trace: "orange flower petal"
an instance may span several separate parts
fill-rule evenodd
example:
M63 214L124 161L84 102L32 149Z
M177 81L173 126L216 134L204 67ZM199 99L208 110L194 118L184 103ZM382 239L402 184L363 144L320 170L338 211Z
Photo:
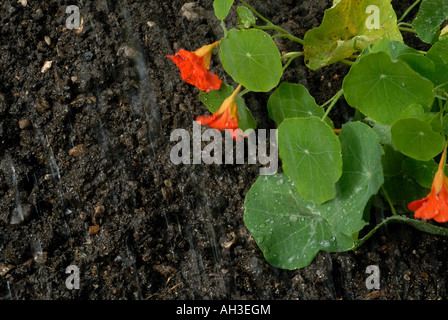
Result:
M200 116L196 118L196 122L197 122L202 125L207 125L215 121L218 116L216 113L215 114L208 116Z
M241 87L241 83L234 92L228 97L224 101L221 106L213 115L209 116L201 116L196 119L199 124L204 124L208 125L212 128L219 130L231 130L230 134L235 140L240 141L241 137L246 137L243 132L239 129L238 124L239 120L238 109L236 104L235 99L240 90L242 86Z
M426 197L422 199L414 201L408 204L408 209L414 211L414 217L417 218L426 220L433 219L438 222L448 222L448 179L444 173L444 169L446 158L447 147L445 145L445 148L439 163L438 170L434 177L430 194Z
M427 220L431 219L436 215L439 213L439 207L438 198L434 191L430 195L426 200L415 212L414 217L420 219Z
M238 119L230 116L230 109L225 109L227 110L217 117L214 121L209 123L208 125L213 128L220 130L231 129L237 129L238 127Z
M436 222L443 223L444 223L448 221L448 193L445 185L444 185L440 193L439 192L438 201L439 205L438 212L433 218Z
M408 209L412 211L416 211L417 210L428 201L428 197L422 199L414 201L408 204Z
M180 70L181 74L181 78L186 82L197 87L199 90L208 92L211 90L216 90L220 89L222 82L218 77L218 76L208 71L204 64L203 58L198 56L195 54L186 50L181 49L174 55L167 55L166 57L170 58L176 65Z

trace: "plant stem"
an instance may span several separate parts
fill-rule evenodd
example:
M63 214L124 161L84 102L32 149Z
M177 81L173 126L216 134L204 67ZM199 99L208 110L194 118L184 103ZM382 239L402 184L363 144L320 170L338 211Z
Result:
M340 62L347 65L351 66L356 62L345 59L343 59L338 62Z
M413 25L409 23L401 22L396 25L399 27L403 26L406 27L413 28Z
M289 52L281 57L282 60L287 59L289 59L288 60L284 66L283 66L282 70L285 71L292 61L296 58L300 56L304 55L304 52Z
M417 33L414 29L405 27L399 27L397 28L401 31L407 32L414 33L416 34Z
M357 241L352 249L353 250L357 249L359 247L367 241L378 229L392 220L396 216L392 216L387 218L374 227L371 231L362 238Z
M388 203L391 210L393 216L397 215L397 213L393 205L391 198L389 196L387 191L384 187L384 185L382 185L381 188L381 190Z
M224 36L223 35L224 39L227 35L227 30L224 20L221 20L221 26L223 30Z
M444 82L446 83L443 83L435 87L434 86L434 91L436 91L442 87L443 87L448 84L448 82Z
M333 107L342 95L343 93L343 89L341 89L328 101L331 101L331 103L327 109L321 120L324 121Z
M259 13L245 1L244 0L240 0L241 2L253 12L261 19L268 24L273 24L270 21Z
M386 224L390 222L399 222L407 224L421 231L427 232L436 235L444 236L448 236L448 229L443 227L432 225L430 223L417 220L403 216L395 215L396 216L391 216L385 219L377 225L367 234L356 242L351 250L355 250L363 244L381 227Z
M280 36L285 37L293 41L303 44L304 42L303 40L293 35L283 28L280 27L274 24L269 20L263 16L251 6L244 0L239 0L256 15L268 25L262 26L254 26L255 28L265 30L274 30L279 32L283 35L277 35Z
M286 33L280 33L282 34L277 34L272 36L272 38L276 38L281 37L287 38L292 41L299 42L297 43L303 44L303 40L297 37L296 37L289 33L285 34ZM255 26L255 28L262 27L264 26Z
M416 0L403 14L397 22L399 23L404 20L404 19L415 6L419 4L418 3L422 0Z
M274 37L285 37L292 41L299 42L297 43L303 44L304 42L303 40L289 33L289 32L282 28L271 23L263 26L254 26L254 28L262 30L272 30L280 32L282 34L276 35L272 36Z
M252 91L246 88L244 90L240 92L239 96L241 97L250 92Z
M282 60L285 59L295 58L304 54L304 52L289 52L285 54L281 57Z

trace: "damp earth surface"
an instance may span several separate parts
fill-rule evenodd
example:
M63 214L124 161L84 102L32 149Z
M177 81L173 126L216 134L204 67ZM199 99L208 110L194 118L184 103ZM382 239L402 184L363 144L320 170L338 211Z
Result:
M0 299L26 299L284 299L443 299L448 297L446 239L422 233L407 226L391 225L383 228L355 252L333 253L320 252L310 266L297 270L282 270L270 266L243 223L244 197L258 176L258 166L246 164L176 165L170 162L171 132L179 127L191 132L194 118L208 112L198 99L198 90L180 80L179 71L166 56L180 49L194 50L223 36L219 21L214 17L212 0L134 1L77 1L81 19L80 29L66 28L67 8L72 1L0 1ZM331 6L331 0L255 0L250 3L273 22L302 38L307 30L319 26L325 9ZM313 72L296 58L281 80L304 84L320 105L341 89L348 65L335 64ZM269 95L248 93L246 101L261 129L276 128L267 115L266 104ZM338 124L351 120L354 111L341 99L329 116ZM368 290L366 268L371 265L379 266L381 288ZM69 290L66 285L68 266L75 266L80 270L79 289ZM298 51L300 47L281 38L275 38L281 52ZM212 70L228 83L233 83L222 69L216 54L212 61ZM413 1L393 1L393 5L399 17ZM414 35L405 34L406 43L425 49ZM233 7L227 20L229 28L236 27L236 12ZM387 213L372 211L372 225L384 218Z

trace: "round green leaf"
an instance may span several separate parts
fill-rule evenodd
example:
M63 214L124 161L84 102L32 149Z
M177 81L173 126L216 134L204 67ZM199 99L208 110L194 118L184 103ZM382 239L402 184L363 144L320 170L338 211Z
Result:
M294 183L300 195L306 199L318 203L322 203L333 198L336 192L335 185L342 173L342 167L341 146L337 136L329 126L318 118L313 116L308 118L289 118L284 120L278 127L278 139L279 155L282 160L283 170L291 179Z
M412 177L423 187L429 189L431 188L434 177L438 169L438 164L433 160L425 161L421 161L410 158L405 159L402 165L403 169L403 172Z
M267 107L270 118L274 120L279 125L283 120L287 118L300 117L304 118L312 116L316 116L322 118L324 114L324 109L316 104L315 100L304 86L300 84L295 84L286 82L282 82L278 88L272 93L268 100ZM334 126L328 116L326 121L330 126Z
M391 128L391 134L392 140L397 150L414 159L424 161L428 161L432 159L443 150L445 143L445 139L438 133L433 131L431 125L418 119L412 118L407 119L402 119L393 124Z
M427 43L432 43L437 41L440 34L440 26L444 20L448 19L448 2L445 0L423 0L421 4L418 12L416 17L412 23L413 26L421 40Z
M379 52L383 52L388 53L393 61L399 59L407 63L412 69L420 74L425 78L430 79L429 74L435 71L435 64L431 60L431 59L423 55L422 53L415 49L410 47L403 43L385 38L377 42L371 46L370 50L368 49L364 50L360 56L368 55L368 53Z
M414 118L421 119L425 117L425 115L423 107L417 104L412 104L405 109L402 114L402 118Z
M431 59L435 65L435 70L429 77L433 82L436 86L441 85L448 93L448 53L447 55L448 49L448 37L443 37L440 41L436 43L431 47L427 53L427 57Z
M256 24L256 20L251 10L246 7L242 6L238 6L237 8L238 18L238 24L243 28L249 28L255 25Z
M283 73L280 53L272 38L268 34L263 31L255 29L241 30L232 29L228 32L226 37L221 40L219 54L224 70L237 82L241 84L246 88L252 91L261 92L267 92L277 86Z
M343 126L340 136L344 166L341 178L337 184L337 195L331 200L319 205L301 198L295 187L295 183L282 173L269 176L260 176L249 191L245 199L244 222L262 251L268 263L276 267L287 269L294 269L303 267L309 264L320 250L331 252L338 252L350 250L354 246L355 236L367 223L363 218L364 209L372 195L376 194L383 183L381 161L382 151L378 137L370 127L362 123L352 122Z
M410 104L419 104L427 110L434 100L433 84L413 70L404 62L400 60L396 61L392 61L389 55L384 52L378 52L361 57L358 62L353 65L343 82L344 95L349 105L358 109L364 114L372 119L385 124L391 124L402 117L402 113Z
M215 14L218 19L222 20L226 18L229 12L231 7L233 4L234 0L214 0L213 5Z

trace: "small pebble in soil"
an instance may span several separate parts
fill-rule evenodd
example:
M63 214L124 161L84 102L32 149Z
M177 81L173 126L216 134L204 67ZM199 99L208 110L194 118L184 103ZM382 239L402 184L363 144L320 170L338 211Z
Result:
M20 129L23 130L28 128L30 124L30 121L26 119L22 119L20 120L19 120L18 124Z
M50 69L52 65L52 61L45 61L41 69L41 73L44 73Z
M47 45L50 46L51 44L51 38L48 36L44 36L44 39Z

